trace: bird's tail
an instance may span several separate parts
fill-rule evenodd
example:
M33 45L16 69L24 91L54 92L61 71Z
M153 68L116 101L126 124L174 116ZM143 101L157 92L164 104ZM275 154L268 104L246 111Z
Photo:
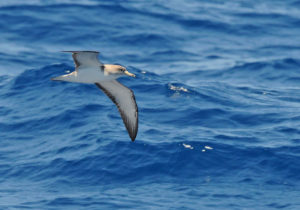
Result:
M51 80L56 81L68 81L72 82L73 81L74 73L74 72L67 74L52 78L51 79Z
M63 76L60 76L56 77L50 79L53 81L64 81L63 78Z

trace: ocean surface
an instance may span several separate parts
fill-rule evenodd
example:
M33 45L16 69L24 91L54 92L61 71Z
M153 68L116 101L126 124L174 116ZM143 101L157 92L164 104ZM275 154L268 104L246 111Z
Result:
M59 0L0 0L0 209L300 209L300 0L238 0L232 1L210 0L135 1ZM139 109L139 131L135 142L131 142L115 105L94 85L54 82L49 79L75 69L71 55L61 50L100 50L100 60L105 63L117 63L125 66L138 78L122 78L118 80L134 91Z

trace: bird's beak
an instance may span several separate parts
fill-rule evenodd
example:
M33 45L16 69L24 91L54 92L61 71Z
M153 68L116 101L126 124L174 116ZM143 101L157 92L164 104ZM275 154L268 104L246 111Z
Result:
M132 77L136 77L136 75L131 73L126 70L125 72L124 70L124 74L125 74Z

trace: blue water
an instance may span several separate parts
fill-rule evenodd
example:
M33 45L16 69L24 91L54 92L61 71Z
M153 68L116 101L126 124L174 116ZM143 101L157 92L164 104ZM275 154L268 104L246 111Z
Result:
M300 0L221 1L217 0L131 1L83 1L2 0L0 6L0 209L230 209L300 209ZM134 91L139 109L139 131L135 142L131 142L116 107L95 85L53 82L49 79L74 69L71 54L59 53L63 50L97 50L101 52L100 59L105 63L118 63L127 67L138 78L121 78L120 81Z

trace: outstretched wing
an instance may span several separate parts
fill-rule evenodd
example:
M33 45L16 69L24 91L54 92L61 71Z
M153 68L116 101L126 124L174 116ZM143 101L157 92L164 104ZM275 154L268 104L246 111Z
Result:
M95 51L62 51L64 52L68 52L72 53L72 56L75 64L76 70L81 69L79 68L94 67L99 67L103 65L99 60L98 58L99 52Z
M136 137L138 130L138 109L133 91L115 80L110 80L112 81L105 81L97 83L95 83L116 105L117 106L122 118L126 128L132 141L134 141Z

